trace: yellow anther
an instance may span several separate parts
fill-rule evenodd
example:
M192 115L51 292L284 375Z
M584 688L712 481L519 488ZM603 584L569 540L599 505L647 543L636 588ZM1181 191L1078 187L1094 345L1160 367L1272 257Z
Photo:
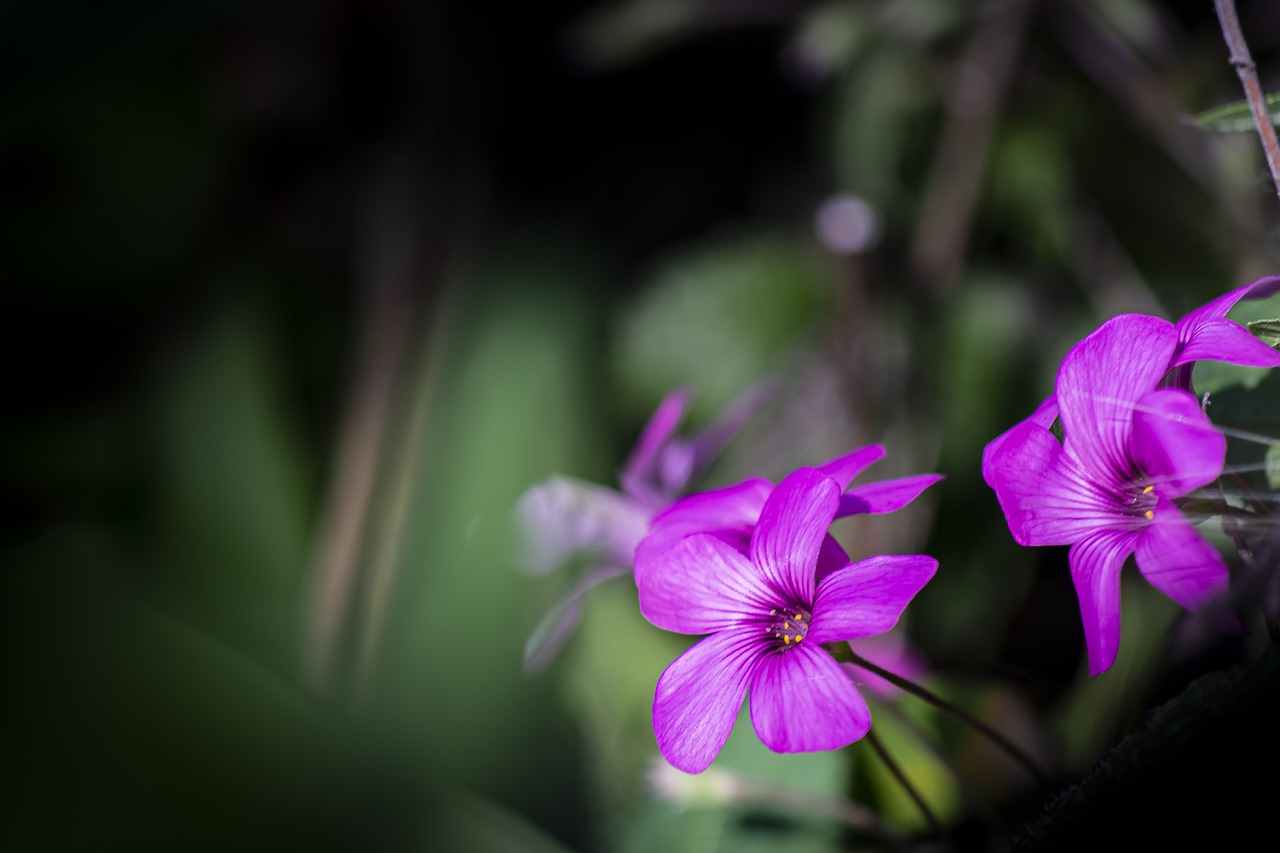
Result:
M798 621L803 621L804 618L802 614L797 613L794 618Z
M784 629L788 629L791 627L789 622L784 622L783 627Z
M802 641L803 637L802 635L797 634L795 638L795 642L798 644Z
M1149 520L1153 519L1153 511L1149 510L1144 513L1145 517Z
M1143 489L1143 494L1147 494L1153 491L1154 487L1153 485L1149 485Z
M783 640L784 638L784 644L785 644L789 645L791 641L791 636L789 635L784 635Z

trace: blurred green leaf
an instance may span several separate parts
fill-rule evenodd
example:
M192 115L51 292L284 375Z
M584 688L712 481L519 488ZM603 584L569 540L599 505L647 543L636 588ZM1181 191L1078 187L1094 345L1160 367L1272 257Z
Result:
M301 444L282 397L265 326L245 310L230 309L217 318L190 343L171 358L159 396L157 529L160 533L160 569L151 587L166 605L218 635L290 671L297 664L298 602L309 539L309 491Z
M1122 576L1121 616L1122 640L1114 665L1102 675L1091 677L1083 660L1073 688L1056 709L1053 722L1057 732L1068 772L1082 772L1112 742L1141 719L1143 710L1137 703L1159 671L1169 627L1182 611L1166 596L1150 585L1130 566Z
M910 697L891 709L878 702L872 704L873 730L889 755L933 813L945 826L959 814L962 802L954 773L926 740L936 737L935 708ZM867 743L856 743L853 748L857 758L857 769L870 787L870 803L882 818L907 833L929 832L929 825L910 796Z
M621 319L613 362L622 384L632 392L626 399L642 401L645 410L676 385L690 385L694 389L693 417L706 419L752 382L777 372L788 359L796 357L815 338L830 301L818 255L810 242L778 234L763 233L700 244L670 257L655 273L650 284Z
M1251 106L1247 100L1218 106L1198 113L1191 117L1191 121L1206 130L1222 133L1252 132L1256 130ZM1265 102L1273 125L1280 126L1280 93L1265 94Z

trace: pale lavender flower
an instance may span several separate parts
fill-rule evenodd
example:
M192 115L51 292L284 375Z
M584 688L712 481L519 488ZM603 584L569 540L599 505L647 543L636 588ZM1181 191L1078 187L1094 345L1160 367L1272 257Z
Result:
M1055 387L1055 399L1065 438L1061 445L1047 427L1053 418L1028 419L989 445L983 465L984 478L995 491L1015 540L1023 545L1070 545L1069 562L1081 609L1091 675L1111 667L1120 643L1120 570L1131 553L1145 578L1183 607L1193 609L1227 585L1225 560L1182 514L1174 501L1218 478L1225 459L1225 439L1203 413L1196 398L1185 390L1159 385L1172 364L1190 349L1182 330L1165 320L1141 315L1123 315L1110 320L1074 347L1063 360Z
M841 485L818 469L802 468L787 476L768 496L748 539L746 553L713 533L692 533L664 549L650 562L637 564L636 578L642 614L657 627L681 633L709 634L669 665L656 685L653 715L655 735L664 758L689 774L705 771L724 745L748 691L753 725L762 742L777 753L837 749L861 738L870 726L870 712L852 681L820 644L885 633L896 624L904 608L936 571L937 561L924 555L879 556L837 568L815 585L819 555L841 501Z
M650 520L689 488L743 425L772 396L772 388L762 383L746 390L700 433L686 438L675 434L690 399L686 389L676 389L663 399L643 429L630 456L619 473L620 490L557 475L527 490L518 500L515 513L521 536L521 568L531 574L543 575L577 558L589 564L579 582L556 604L535 629L525 646L525 669L531 672L542 668L554 658L578 622L582 597L599 583L631 572L635 548L648 531Z

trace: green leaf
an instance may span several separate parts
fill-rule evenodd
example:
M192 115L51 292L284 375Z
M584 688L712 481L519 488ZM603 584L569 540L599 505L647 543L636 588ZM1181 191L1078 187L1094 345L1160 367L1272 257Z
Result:
M1248 101L1241 101L1218 106L1197 114L1191 117L1192 122L1211 132L1231 133L1248 132L1255 129L1252 111ZM1280 125L1280 93L1270 93L1264 97L1273 125Z
M691 414L694 419L710 416L753 382L778 370L790 357L804 351L830 313L830 295L821 261L808 240L780 234L752 234L700 244L672 256L656 270L652 281L622 319L612 364L630 400L644 401L642 413L672 387L686 384L696 391Z
M1249 330L1256 336L1272 347L1280 348L1280 319L1250 321L1246 323Z

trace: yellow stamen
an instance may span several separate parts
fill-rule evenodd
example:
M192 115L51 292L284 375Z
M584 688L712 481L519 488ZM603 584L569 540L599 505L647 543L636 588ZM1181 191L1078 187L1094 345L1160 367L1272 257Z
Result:
M1149 485L1143 489L1143 494L1147 494L1153 491L1154 487L1153 485Z
M1149 510L1144 513L1145 517L1149 520L1153 519L1153 511Z
M798 644L802 641L803 637L803 636L797 634L795 638L795 642Z
M798 621L803 621L803 615L801 614L796 614L794 618Z
M790 628L790 626L789 622L784 622L783 626L785 630Z
M784 635L783 640L784 638L784 644L785 644L789 645L791 641L791 636L789 635Z

